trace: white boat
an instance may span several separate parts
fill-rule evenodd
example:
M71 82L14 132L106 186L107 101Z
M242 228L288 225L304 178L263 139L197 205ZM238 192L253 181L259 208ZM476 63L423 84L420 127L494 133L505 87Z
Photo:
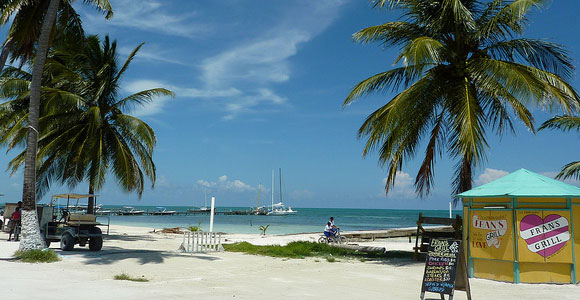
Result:
M133 207L129 206L124 206L123 209L118 212L119 215L142 215L146 212L145 211L141 210L135 210Z
M267 215L277 216L286 215L293 215L297 213L297 211L293 211L291 207L287 207L283 204L282 199L282 186L281 169L279 169L280 189L279 188L280 196L280 202L274 204L274 169L272 172L272 203L270 207L269 208Z
M164 207L156 207L156 210L151 213L153 215L175 215L176 213L177 212L173 210L169 211Z
M204 191L204 205L203 207L188 209L188 212L194 213L198 213L209 212L210 210L211 209L207 207L207 193L208 192Z

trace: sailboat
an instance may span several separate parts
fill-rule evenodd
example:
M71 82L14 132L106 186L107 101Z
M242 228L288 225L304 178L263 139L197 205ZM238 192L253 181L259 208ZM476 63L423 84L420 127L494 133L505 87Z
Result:
M208 192L204 191L204 207L202 207L201 206L200 211L208 211L211 209L207 207L207 193Z
M209 212L210 208L207 207L207 194L205 190L204 193L204 207L200 207L199 209L191 208L193 209L188 209L188 212L196 213L203 212Z
M280 200L278 203L274 204L274 170L272 170L272 203L268 212L267 215L292 215L297 213L297 211L293 211L291 207L286 208L282 201L282 181L281 168L279 169L280 189L279 188L280 196Z
M259 185L258 190L258 198L257 202L256 209L253 213L253 214L258 215L266 215L268 212L265 208L264 206L259 206L260 202L261 185Z

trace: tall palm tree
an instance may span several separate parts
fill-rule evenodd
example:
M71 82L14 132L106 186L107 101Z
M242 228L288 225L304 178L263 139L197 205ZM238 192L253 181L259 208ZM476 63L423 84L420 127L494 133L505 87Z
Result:
M380 0L374 2L374 7L381 9L397 9L403 13L400 20L362 29L353 35L354 40L363 43L379 42L387 47L398 46L401 50L395 61L396 67L363 80L354 87L343 103L345 107L362 96L381 91L393 91L397 94L384 105L369 115L359 130L359 138L367 138L363 156L374 150L379 150L379 164L388 165L388 175L385 189L387 195L404 163L414 157L422 141L426 139L425 156L415 179L416 192L421 196L427 195L433 183L435 159L445 151L457 162L453 185L456 193L470 189L472 185L473 168L481 165L486 160L486 129L491 129L500 135L509 129L514 135L513 120L520 120L530 131L535 132L534 119L528 107L533 106L548 108L556 106L569 113L579 109L579 96L568 82L575 69L563 46L542 40L520 38L527 22L526 16L531 8L540 6L547 1L539 0L490 1L462 0Z
M38 136L40 129L38 125L41 82L44 65L55 23L60 2L68 3L68 0L51 0L47 8L46 12L43 13L42 24L36 45L35 56L30 87L30 97L28 126L28 132L26 142L26 154L24 172L22 206L22 240L19 246L20 250L26 250L44 248L44 243L41 237L35 208L36 204L35 186L36 176L36 159ZM13 0L7 2L14 5L4 7L3 12L8 12L9 8L26 6L27 4L34 5L42 5L47 1L25 1ZM108 11L107 15L111 16L112 12L108 0L86 0L87 3L96 3L98 7L103 7Z
M49 189L51 183L56 181L73 187L84 181L89 182L88 193L93 194L101 189L110 170L121 187L128 192L136 191L140 197L144 187L144 179L148 176L153 186L155 181L155 167L152 157L156 139L153 129L143 121L128 114L134 107L148 102L157 96L173 96L172 92L162 88L155 88L141 91L123 98L118 97L120 79L143 44L134 49L123 64L119 64L116 49L116 41L110 42L107 35L102 43L97 36L88 36L81 52L66 43L60 43L54 46L48 58L45 71L40 123L42 129L39 140L37 189L40 195ZM8 145L9 150L15 148L23 142L25 128L20 124L27 112L24 107L30 96L23 87L27 85L30 75L23 71L12 68L5 71L6 78L0 86L0 96L14 99L0 105L0 129L0 143ZM25 151L9 162L14 173L25 162ZM91 197L88 208L89 212L93 212L94 201Z
M564 115L562 116L556 116L548 120L542 124L539 130L548 129L558 129L564 131L569 131L573 130L580 131L580 117L576 116ZM565 165L556 177L558 179L562 179L573 178L580 181L580 161L575 161L569 163Z
M43 21L43 16L46 12L50 2L39 0L0 0L0 26L7 25L10 20L12 20L9 31L3 44L0 56L0 71L2 71L9 56L12 63L19 61L21 65L27 62L33 56L35 45L38 40ZM61 1L58 6L56 22L63 32L68 35L72 35L77 39L85 38L80 17L72 6L72 1ZM110 5L108 1L84 1L88 4L92 5L109 19L113 13ZM57 35L51 38L59 38Z

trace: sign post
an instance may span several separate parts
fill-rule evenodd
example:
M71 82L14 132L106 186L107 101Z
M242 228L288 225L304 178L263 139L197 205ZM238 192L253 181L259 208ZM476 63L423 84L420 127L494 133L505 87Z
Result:
M470 290L466 270L466 262L463 248L461 240L445 239L432 239L429 244L421 290L421 300L425 300L425 292L439 293L442 300L445 294L449 295L449 300L453 300L454 290L461 290L466 291L468 300L471 300Z

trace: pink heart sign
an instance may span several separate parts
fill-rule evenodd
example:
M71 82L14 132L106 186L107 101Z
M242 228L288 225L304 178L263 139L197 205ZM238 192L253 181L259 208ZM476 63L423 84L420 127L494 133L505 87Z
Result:
M534 214L524 216L520 223L520 236L526 241L529 250L540 255L545 258L552 255L565 246L570 237L568 220L564 217L556 214L550 214L543 219L539 216Z

